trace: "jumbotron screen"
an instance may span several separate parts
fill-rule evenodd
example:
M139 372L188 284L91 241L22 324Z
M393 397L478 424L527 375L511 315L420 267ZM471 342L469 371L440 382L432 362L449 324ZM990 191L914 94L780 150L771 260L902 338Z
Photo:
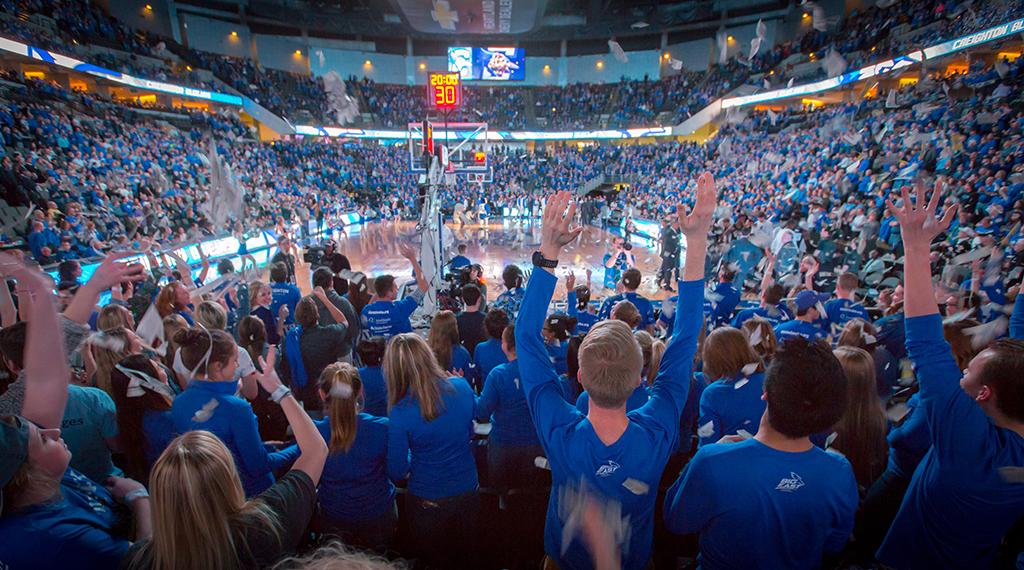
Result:
M525 56L523 48L501 47L488 47L484 48L468 47L448 47L448 68L450 72L458 72L463 80L508 81L522 81L525 77Z

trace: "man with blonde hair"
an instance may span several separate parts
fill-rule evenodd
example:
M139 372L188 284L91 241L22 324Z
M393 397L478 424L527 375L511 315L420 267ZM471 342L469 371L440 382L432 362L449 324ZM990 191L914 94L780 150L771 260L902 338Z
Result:
M545 528L545 553L561 570L592 568L593 562L578 531L578 496L598 495L603 503L603 514L615 532L613 547L624 568L646 568L651 556L655 502L659 481L669 456L677 447L680 414L687 398L693 358L702 321L704 263L708 233L716 203L716 191L712 174L704 173L698 181L695 206L688 216L685 207L679 208L679 223L689 245L683 279L679 284L680 300L673 338L665 353L648 402L637 410L626 413L626 402L638 384L643 364L642 352L628 325L620 321L598 322L589 332L579 349L579 381L592 399L586 416L564 401L557 376L540 333L557 280L553 273L559 252L579 235L581 228L570 228L576 210L568 192L559 192L549 199L543 212L541 248L532 258L538 269L532 273L515 327L520 373L527 404L551 468L553 484Z

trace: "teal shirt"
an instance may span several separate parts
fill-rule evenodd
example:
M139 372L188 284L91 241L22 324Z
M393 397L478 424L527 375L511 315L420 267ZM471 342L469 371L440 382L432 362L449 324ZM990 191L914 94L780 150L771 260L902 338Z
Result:
M113 465L110 450L105 441L118 435L116 408L112 398L104 391L98 388L69 385L68 399L61 427L61 435L72 454L70 466L88 477L95 482L102 483L111 475L120 476L124 474Z

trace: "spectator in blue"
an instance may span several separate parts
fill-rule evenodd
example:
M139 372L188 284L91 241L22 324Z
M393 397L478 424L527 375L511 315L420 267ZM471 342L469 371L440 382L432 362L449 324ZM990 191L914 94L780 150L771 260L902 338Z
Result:
M255 281L249 284L251 315L260 319L263 324L267 344L274 346L279 345L284 334L285 320L290 314L287 304L280 305L276 312L271 310L273 299L271 287L262 281Z
M733 282L737 274L736 268L728 264L723 264L719 271L719 282L709 294L711 307L710 318L713 327L723 326L729 323L740 300L740 292Z
M522 271L517 265L511 264L504 268L502 275L503 283L506 290L500 294L493 304L493 308L503 310L510 319L514 319L517 315L524 297L523 281L524 277Z
M699 446L716 443L725 435L740 435L747 438L756 434L766 405L763 399L764 367L760 357L755 353L746 334L732 327L723 327L714 330L705 339L702 352L703 362L702 372L709 385L704 389L700 398L698 428Z
M666 495L664 513L667 528L674 533L700 533L700 565L707 567L756 567L807 569L819 568L824 555L837 553L845 547L852 530L859 497L856 481L849 463L843 457L820 450L810 441L810 435L829 430L842 416L846 401L846 383L842 368L828 346L797 337L782 344L765 374L764 395L767 404L755 436L749 440L739 435L725 436L719 444L702 446ZM733 529L751 520L758 521L758 532L741 541L734 540Z
M488 438L488 472L492 485L502 492L536 485L540 476L535 463L536 458L544 455L528 410L520 376L520 371L516 355L514 325L509 325L502 334L502 349L509 361L493 369L486 379L481 396L477 398L475 414L479 422L491 422L492 428Z
M735 328L741 328L747 320L757 317L769 322L773 328L792 318L783 300L785 296L785 286L775 283L762 290L759 306L755 308L743 309L737 312L730 325Z
M454 256L449 262L449 266L452 272L455 272L464 267L471 265L470 259L465 255L467 251L467 244L459 244L457 247L458 255Z
M591 295L590 282L591 269L587 268L588 284L575 285L575 275L571 272L566 276L567 308L568 315L576 319L577 323L573 331L573 335L585 335L595 323L601 320L592 310L590 306Z
M247 497L255 496L269 488L275 482L273 470L285 466L295 459L295 455L282 452L269 453L260 438L256 417L250 404L235 395L239 384L233 379L238 359L236 346L229 334L219 330L207 330L196 327L179 331L174 337L182 356L182 362L191 372L187 389L174 399L171 412L177 434L199 429L211 432L223 441L234 457Z
M824 317L829 327L829 334L834 337L839 335L846 323L853 319L857 318L869 321L869 314L863 305L855 300L854 295L860 284L858 276L851 272L843 272L837 280L835 290L836 297L824 303L825 313Z
M473 359L477 378L485 379L495 367L508 361L501 346L501 340L504 329L510 324L507 314L502 309L491 309L487 314L484 320L484 328L487 334L488 338L476 346ZM482 385L477 385L477 391L482 390Z
M361 341L356 348L356 353L362 365L358 370L363 394L363 411L374 416L387 417L387 389L381 366L385 353L387 341L384 337L377 336Z
M548 316L541 331L549 356L557 374L561 375L567 372L567 360L568 340L570 336L570 332L576 325L575 319L564 314L556 313Z
M905 186L902 191L902 205L889 204L889 210L900 225L905 254L905 276L906 346L920 385L920 410L926 418L932 445L917 468L895 519L877 554L879 562L895 568L976 568L993 566L1001 540L1024 512L1024 488L1007 474L1019 470L1024 452L1024 344L1019 340L997 340L971 360L966 370L961 371L942 333L942 319L935 301L929 256L932 240L947 229L957 206L947 207L940 218L936 214L943 190L940 179L928 200L923 182L918 182L913 203Z
M571 228L575 207L568 192L560 192L548 198L543 214L541 248L535 259L539 266L532 274L521 313L516 324L516 344L527 403L552 470L553 486L545 526L545 552L559 568L570 570L592 567L592 562L583 542L573 535L563 536L564 514L573 486L582 484L622 506L618 516L628 518L631 532L609 545L617 554L622 568L642 568L648 564L651 554L656 489L667 460L677 447L680 413L686 401L692 364L700 327L706 242L716 201L715 183L709 172L699 178L696 203L691 214L680 208L680 226L689 241L683 279L679 284L680 306L674 337L665 353L647 405L627 415L624 407L641 374L643 363L642 351L628 326L613 320L598 322L579 347L580 381L592 400L588 416L582 415L564 400L563 393L540 333L557 280L553 272L561 249L577 238L582 228Z
M613 248L611 252L605 254L602 262L604 269L604 278L603 282L605 289L614 290L619 282L624 271L635 266L635 260L632 251L632 245L627 243L625 240L619 237L615 237L612 244Z
M387 469L390 479L397 483L407 479L406 514L412 551L429 565L444 568L473 567L477 541L479 501L476 465L470 446L473 430L475 395L465 379L451 376L440 367L426 341L413 333L403 333L392 338L388 343L383 367L388 386L389 416Z
M319 380L319 390L324 402L325 416L322 420L314 421L330 450L320 482L317 495L320 508L322 528L326 533L339 536L345 543L383 553L392 545L397 525L397 514L395 502L395 488L387 476L388 419L365 412L359 405L365 394L360 374L351 364L334 363L324 369Z
M637 309L640 315L640 321L636 328L642 330L653 331L655 319L652 306L649 300L636 292L641 283L642 275L638 268L631 267L622 273L621 282L623 292L612 296L606 297L602 303L597 315L597 321L609 318L615 305L619 302L625 300L631 302Z
M271 265L270 274L272 302L270 306L271 313L277 315L283 305L288 309L284 319L285 326L294 324L294 319L296 307L302 295L298 287L288 280L288 273L287 266L283 263L279 262Z
M413 331L409 318L419 305L422 293L427 290L428 285L414 252L407 244L401 244L400 253L412 264L414 276L420 293L409 294L397 302L399 288L393 275L383 275L374 279L374 289L378 299L362 308L363 329L371 336L381 336L389 338L395 335Z
M468 379L473 377L472 360L468 350L460 344L458 324L455 315L451 311L441 310L433 317L427 339L429 345L439 365L444 369L455 375Z
M821 303L828 299L828 295L816 293L810 290L803 290L798 293L793 301L796 311L796 319L778 324L773 330L780 345L791 338L800 337L810 341L824 340L828 338L828 334L815 323L821 319L823 312L819 307Z
M127 476L147 484L152 465L176 434L170 407L174 398L174 391L168 382L167 370L143 354L129 356L122 360L111 373L111 384L116 405L120 450L124 457L123 466Z

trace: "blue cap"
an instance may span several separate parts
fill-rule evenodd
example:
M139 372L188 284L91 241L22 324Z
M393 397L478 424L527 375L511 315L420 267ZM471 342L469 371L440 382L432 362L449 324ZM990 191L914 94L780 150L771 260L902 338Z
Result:
M827 301L830 297L828 294L819 294L813 291L805 290L798 293L794 299L794 303L798 312L812 307L818 303Z

